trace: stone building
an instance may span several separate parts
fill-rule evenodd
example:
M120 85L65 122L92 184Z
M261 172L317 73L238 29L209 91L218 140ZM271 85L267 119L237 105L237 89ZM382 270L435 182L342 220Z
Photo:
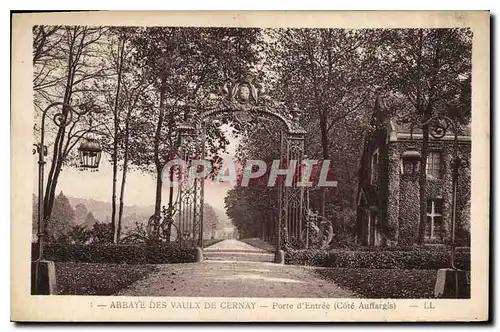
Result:
M420 154L422 142L422 129L414 127L412 131L410 124L401 122L397 117L387 115L382 101L378 97L375 105L371 131L367 134L359 170L359 184L356 229L357 242L364 245L381 246L412 245L418 241L420 207L419 184ZM452 174L451 163L453 155L454 133L449 131L440 139L430 138L427 162L427 218L425 242L435 244L444 243L450 238L452 219ZM460 127L458 134L458 147L459 155L469 162L459 169L457 200L457 241L462 245L468 245L470 237L470 169L471 143L470 126Z

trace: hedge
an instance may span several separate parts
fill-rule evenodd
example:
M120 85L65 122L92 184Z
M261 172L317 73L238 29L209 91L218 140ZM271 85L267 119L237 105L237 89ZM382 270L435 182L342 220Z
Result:
M81 245L62 243L57 243L53 244L47 244L44 248L44 258L50 260L57 262L73 262L96 263L140 264L162 264L195 262L195 248L171 244L151 245L148 246L101 243ZM38 250L36 244L32 244L32 251L33 257L37 257Z
M333 250L329 251L305 249L306 250L290 250L285 253L285 263L291 265L301 265L342 268L360 268L383 269L437 269L449 267L450 259L450 251L429 249L425 250L403 251L362 251L340 250ZM455 259L455 263L456 267L466 270L470 270L470 251L461 250L456 252Z
M396 246L392 247L374 246L365 246L353 244L353 245L345 247L339 248L334 247L330 247L329 251L378 251L376 252L385 251L438 251L449 251L450 250L449 246L438 244L440 245L428 245L430 244L422 245L416 245ZM456 251L470 251L470 247L456 247Z

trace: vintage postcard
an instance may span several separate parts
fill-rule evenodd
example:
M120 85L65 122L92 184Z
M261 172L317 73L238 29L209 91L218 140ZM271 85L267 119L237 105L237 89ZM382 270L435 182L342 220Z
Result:
M488 11L368 12L122 12L14 13L12 21L12 228L11 320L16 321L136 321L140 322L209 321L231 322L402 321L484 321L489 319L489 136L490 19Z

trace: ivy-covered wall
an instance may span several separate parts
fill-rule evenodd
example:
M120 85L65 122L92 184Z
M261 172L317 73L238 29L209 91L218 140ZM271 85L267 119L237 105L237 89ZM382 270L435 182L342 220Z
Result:
M367 136L360 167L357 219L357 237L360 244L369 244L368 217L370 211L376 211L378 218L377 227L381 235L380 244L385 246L408 245L416 243L418 235L419 211L419 191L418 174L408 176L401 173L401 154L411 148L421 150L421 141L416 139L410 140L387 141L387 129L379 127ZM438 140L429 142L429 151L437 151L441 152L440 179L428 178L426 191L428 199L437 198L442 199L443 205L443 220L444 226L443 239L448 239L451 232L452 217L451 213L452 191L452 177L451 162L453 155L453 141L447 140ZM460 168L457 193L457 241L463 245L468 245L470 240L470 162ZM370 181L371 156L378 147L379 159L378 182L373 185ZM470 161L471 153L470 141L459 141L459 155Z
M400 152L397 145L389 143L387 151L387 198L387 205L383 208L386 210L387 220L387 226L384 231L386 235L388 246L393 246L398 244L399 235L400 231L399 226L399 219L398 214L393 212L399 210L401 186L400 183Z
M389 168L388 153L389 146L386 144L387 136L387 131L385 127L381 126L375 128L365 139L364 149L361 161L359 175L359 186L357 216L357 235L358 243L365 245L374 244L369 242L370 233L375 233L378 235L371 238L383 246L395 244L395 235L397 231L396 221L387 217L387 205L390 198L387 194L389 184L387 169ZM378 158L377 181L371 183L371 164L373 153L378 149ZM369 216L375 214L377 221L373 230L369 230ZM394 229L394 232L388 232L389 229Z
M420 202L419 191L418 174L409 176L402 174L397 175L391 172L389 182L400 183L398 208L393 204L388 206L388 215L398 216L399 231L398 244L403 245L412 244L416 242L418 234L419 212L419 206ZM451 163L453 155L453 141L431 141L429 145L429 151L437 151L441 153L441 163L440 165L441 177L437 179L428 177L426 189L426 193L427 199L442 199L443 205L443 239L449 239L451 234L452 216L452 174ZM470 174L470 162L469 165L463 165L459 173L457 196L457 234L460 242L468 242L469 235L467 231L470 220L470 213L461 213L468 203L470 196ZM412 141L402 141L390 142L394 146L394 150L398 151L400 155L405 151L411 148L421 149L421 141L414 140ZM463 141L458 143L459 154L470 160L470 142ZM396 159L390 162L395 163ZM398 165L400 165L400 160L398 160Z
M398 219L398 225L399 231L398 244L403 246L412 244L417 242L418 237L419 221L419 195L418 176L402 176L400 183L400 193L398 210L393 207L388 211L393 217Z

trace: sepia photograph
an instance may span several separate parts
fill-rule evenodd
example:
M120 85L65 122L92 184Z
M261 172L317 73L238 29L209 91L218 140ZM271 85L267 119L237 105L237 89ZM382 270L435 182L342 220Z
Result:
M12 132L32 144L32 152L23 151L27 173L17 180L25 182L23 210L24 236L16 239L25 250L31 245L31 251L20 257L30 283L22 286L27 298L67 300L100 296L86 307L98 310L159 310L174 315L177 310L278 311L320 311L333 320L326 312L354 310L383 313L380 318L400 306L398 299L419 300L408 306L432 311L441 300L457 300L465 306L473 296L470 285L488 275L488 269L475 271L471 251L487 249L488 233L473 233L488 228L488 219L481 215L472 222L473 148L480 144L487 153L490 141L472 134L473 122L480 116L489 129L489 112L473 100L473 47L478 33L469 25L425 27L324 27L229 25L44 24L29 25L31 50L22 57L29 60L31 82L22 82L28 108L11 110L22 114L24 132ZM489 15L476 16L488 24Z

